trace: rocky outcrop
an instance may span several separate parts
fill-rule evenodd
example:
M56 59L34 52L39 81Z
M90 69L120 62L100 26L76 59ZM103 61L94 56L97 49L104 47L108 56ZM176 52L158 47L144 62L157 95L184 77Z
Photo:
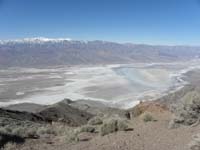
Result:
M142 114L146 112L155 113L160 113L168 111L168 109L166 105L156 101L148 101L144 102L139 102L141 103L132 108L127 111L127 115L132 119L141 115Z
M43 117L44 119L49 121L50 122L63 122L68 125L71 126L79 126L87 123L89 119L93 117L93 115L82 110L77 109L77 108L72 107L67 103L61 102L47 107L37 113L39 115Z
M200 115L200 95L196 90L188 92L186 95L185 94L181 100L181 102L177 104L172 107L172 111L174 112L174 116L170 123L170 128L175 127L176 127L181 124L186 125L195 125L199 123Z
M1 120L3 118L12 119L20 121L29 121L38 122L40 123L45 121L45 120L42 116L35 114L27 112L23 112L11 110L1 109L0 107L0 116Z

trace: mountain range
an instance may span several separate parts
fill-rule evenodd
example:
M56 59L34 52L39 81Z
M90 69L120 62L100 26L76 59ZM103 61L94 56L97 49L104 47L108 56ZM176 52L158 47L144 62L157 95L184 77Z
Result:
M9 67L31 67L63 65L79 65L102 64L130 63L139 62L165 62L181 60L186 60L200 57L200 47L194 46L177 46L153 45L139 44L123 43L119 43L103 41L95 40L97 41L78 41L64 38L60 39L53 39L43 38L30 38L15 40L0 40L0 68Z

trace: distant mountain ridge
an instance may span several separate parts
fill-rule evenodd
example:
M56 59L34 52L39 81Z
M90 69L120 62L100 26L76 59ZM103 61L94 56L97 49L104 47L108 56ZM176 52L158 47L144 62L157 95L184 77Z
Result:
M138 62L158 62L160 61L165 62L181 60L186 60L196 58L200 56L200 47L184 46L159 46L140 44L122 44L113 42L99 41L77 41L65 38L55 39L43 38L29 38L16 40L12 40L0 41L0 67L36 67L43 66L66 65L78 65L101 64L129 63Z

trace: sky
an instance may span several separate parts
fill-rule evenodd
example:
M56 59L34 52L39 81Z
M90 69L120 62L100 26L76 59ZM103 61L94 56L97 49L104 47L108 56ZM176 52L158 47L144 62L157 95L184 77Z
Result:
M123 43L129 42L134 43L154 44L161 45L200 45L200 0L0 0L0 39L12 39L36 37L63 38L70 38L74 40L98 40L111 41Z

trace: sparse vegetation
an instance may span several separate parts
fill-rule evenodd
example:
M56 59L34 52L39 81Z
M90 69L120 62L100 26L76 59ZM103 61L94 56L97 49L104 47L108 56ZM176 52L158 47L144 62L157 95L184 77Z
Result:
M4 146L4 149L6 150L15 150L17 146L17 144L15 143L10 142L8 143Z
M11 128L5 127L0 127L0 133L3 134L8 134L12 132L10 129Z
M15 135L22 137L26 137L26 133L27 133L26 129L23 127L19 127L21 126L17 127L12 130L12 134Z
M78 136L79 132L80 131L76 130L70 129L72 130L67 130L66 129L65 134L64 138L65 136L65 141L68 143L74 142L78 142L79 140Z
M27 137L32 138L39 138L39 135L37 133L37 129L36 128L32 128L28 130L27 133Z
M156 120L152 115L151 113L145 112L141 115L141 119L142 118L144 122L156 121Z
M128 125L127 120L118 120L117 123L117 127L118 131L126 131L124 130L128 129Z
M112 119L110 120L109 120L103 123L103 124L100 131L101 135L103 136L107 134L112 133L117 131L117 120Z
M88 123L90 125L101 125L103 123L102 119L98 118L100 117L95 117L91 119L90 119Z
M1 127L0 129L0 133L5 134L13 135L18 136L24 138L36 138L38 137L37 130L39 129L35 128L32 128L20 126L13 126L11 127L7 126L5 127Z
M199 119L200 111L200 94L196 91L191 91L184 95L182 99L182 103L180 104L178 104L173 107L173 111L175 114L175 115L170 122L170 125L176 127L177 127L181 124L188 125L195 125L199 124L200 117Z
M80 128L80 132L88 132L92 133L95 132L95 127L94 126L86 125L81 127Z
M124 121L116 119L109 119L111 120L106 120L103 124L100 129L100 134L103 136L108 134L111 133L118 131L125 131L128 127L127 123L125 122L127 121Z
M55 129L54 129L50 126L42 126L44 127L40 127L37 131L37 133L38 135L51 134L55 135L56 134Z

